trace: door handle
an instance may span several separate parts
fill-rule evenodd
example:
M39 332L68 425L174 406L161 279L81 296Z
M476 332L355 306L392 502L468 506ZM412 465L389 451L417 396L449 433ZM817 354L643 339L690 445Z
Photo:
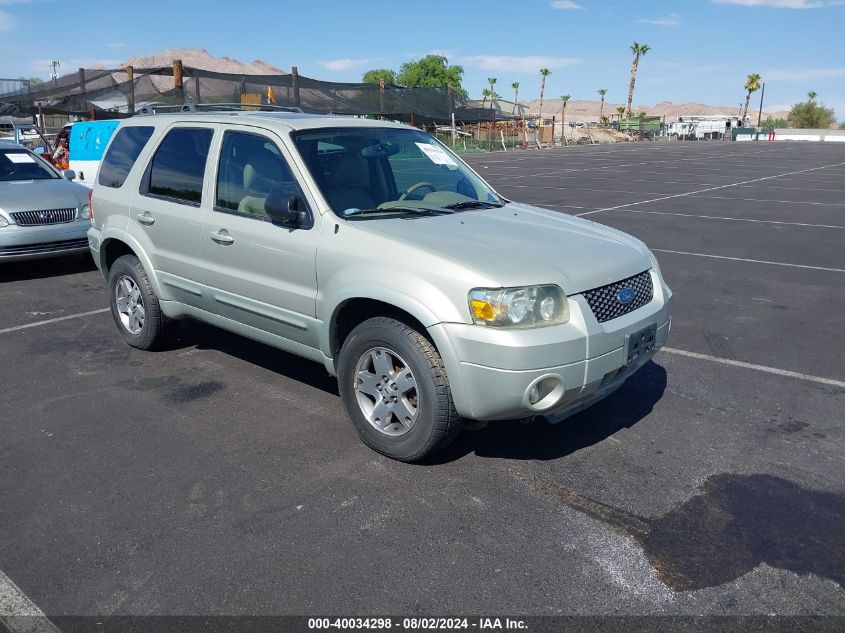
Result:
M148 212L144 212L146 213L136 215L136 218L139 223L146 226L152 226L155 222L155 218L151 216Z
M217 243L223 245L228 245L232 244L235 240L234 236L230 235L225 229L221 229L218 231L210 233L211 239Z

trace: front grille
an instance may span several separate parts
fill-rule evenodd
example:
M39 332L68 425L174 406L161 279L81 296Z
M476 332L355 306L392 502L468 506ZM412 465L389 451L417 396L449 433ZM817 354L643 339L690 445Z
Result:
M11 213L12 217L17 224L21 226L26 226L47 225L72 222L76 219L77 209L73 208L65 208L61 209L54 209L30 211L16 212Z
M632 277L584 292L583 294L598 322L605 322L631 312L649 303L653 297L653 288L651 276L648 270ZM626 304L619 301L617 296L622 288L630 288L635 292L633 300Z
M76 239L44 243L12 246L0 247L0 256L7 255L28 255L83 248L88 246L88 242L87 238Z

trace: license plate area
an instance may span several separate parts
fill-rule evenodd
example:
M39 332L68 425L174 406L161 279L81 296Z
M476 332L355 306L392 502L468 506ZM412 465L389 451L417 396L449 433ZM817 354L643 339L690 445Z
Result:
M625 339L626 359L626 365L630 365L636 362L640 358L654 352L656 341L656 324L652 324L642 329L627 335Z

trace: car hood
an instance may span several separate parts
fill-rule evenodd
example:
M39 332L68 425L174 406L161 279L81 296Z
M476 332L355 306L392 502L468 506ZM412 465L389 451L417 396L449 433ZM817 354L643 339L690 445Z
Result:
M61 179L51 179L49 180L35 180L4 182L0 182L0 208L7 213L36 210L79 207L87 203L87 187Z
M502 287L551 283L560 284L569 296L644 272L652 266L648 249L640 240L614 229L591 221L520 203L510 203L501 208L463 211L452 215L416 217L405 219L376 219L360 223L365 229L451 261L460 268L478 270L480 278L496 280Z

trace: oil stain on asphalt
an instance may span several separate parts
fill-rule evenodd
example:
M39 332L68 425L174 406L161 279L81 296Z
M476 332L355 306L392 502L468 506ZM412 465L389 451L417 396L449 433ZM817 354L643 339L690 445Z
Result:
M732 581L749 572L762 563L798 574L813 574L832 580L845 588L845 549L842 538L845 521L845 496L829 492L809 490L777 476L721 474L707 478L700 493L662 516L655 518L644 518L587 498L556 484L543 480L533 480L534 486L572 508L609 525L638 544L662 580L674 590L695 590L719 585Z

